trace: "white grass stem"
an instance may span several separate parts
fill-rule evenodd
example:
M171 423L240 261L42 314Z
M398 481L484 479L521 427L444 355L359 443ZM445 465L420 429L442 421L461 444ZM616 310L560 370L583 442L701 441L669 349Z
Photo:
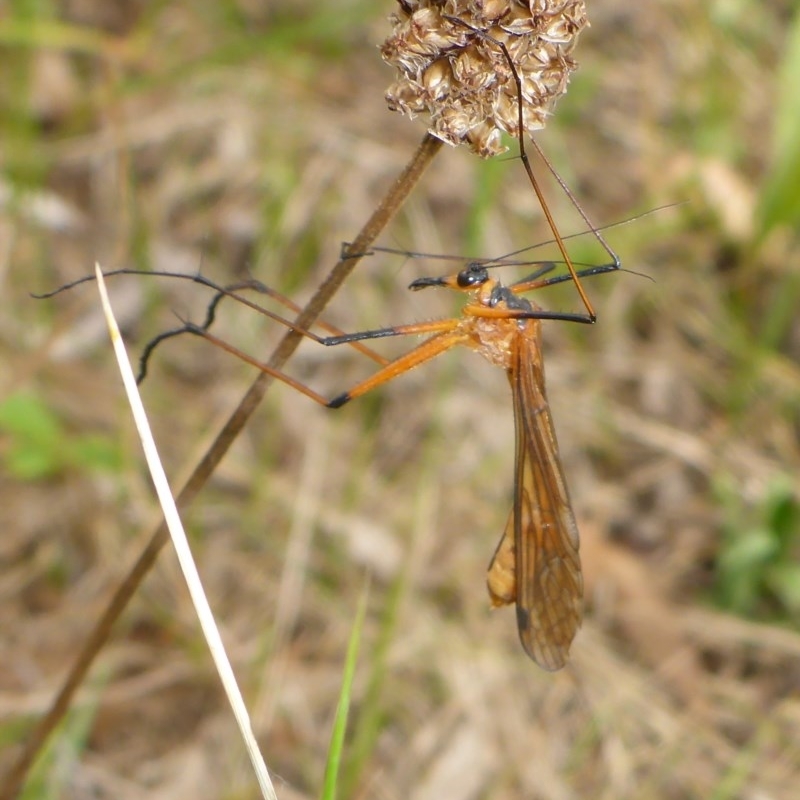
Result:
M204 591L175 502L162 466L128 357L111 307L100 267L96 264L96 277L103 307L121 374L148 465L172 540L203 632L241 733L263 797L272 800L277 799L268 771L254 736L249 716Z

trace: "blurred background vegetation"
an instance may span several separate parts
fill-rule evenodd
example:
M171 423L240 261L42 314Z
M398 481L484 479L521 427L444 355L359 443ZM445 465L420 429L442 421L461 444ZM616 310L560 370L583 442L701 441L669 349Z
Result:
M513 422L505 377L466 352L455 352L338 412L329 412L277 385L188 515L202 572L255 716L256 729L282 798L318 796L351 626L367 575L371 587L341 772L340 796L351 798L793 798L800 783L800 326L797 312L800 293L800 15L794 0L665 0L655 3L589 3L591 24L575 53L582 65L540 143L597 225L674 205L606 233L631 273L599 277L587 284L600 318L592 329L552 322L545 331L549 394L582 537L588 616L564 673L546 675L523 657L511 611L489 613L483 574L508 513L512 486ZM145 540L156 513L91 285L46 302L30 298L102 266L203 272L224 283L251 273L302 302L308 296L413 152L425 125L387 112L382 96L393 75L378 56L392 4L363 0L5 1L0 4L0 667L0 774L61 681L76 649ZM255 791L171 553L165 552L114 635L28 788L29 797L253 797ZM447 147L382 242L415 251L494 256L549 238L514 152L488 163ZM252 380L252 370L197 340L176 340L158 351L143 391L168 468L178 484ZM452 270L452 265L392 257L365 259L333 305L328 318L349 331L458 312L453 297L405 292L411 279ZM132 352L181 316L201 320L207 298L190 282L118 278L110 289ZM289 371L331 396L370 372L357 354L303 346ZM219 320L219 334L264 357L283 331L231 305ZM564 233L586 227L554 185L547 188ZM597 264L603 253L587 236L570 244L576 260ZM550 309L576 306L569 286L536 298Z

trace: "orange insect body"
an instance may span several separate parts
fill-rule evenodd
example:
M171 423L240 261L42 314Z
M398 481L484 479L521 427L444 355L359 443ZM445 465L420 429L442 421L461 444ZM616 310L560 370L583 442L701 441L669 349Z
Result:
M296 329L324 345L351 344L387 336L429 334L428 338L390 363L368 350L382 365L372 376L329 401L300 382L260 362L210 334L207 330L187 324L184 329L198 334L231 353L284 382L321 404L335 409L458 345L467 346L506 371L512 388L516 433L514 504L507 525L488 570L487 584L493 606L516 603L518 628L521 642L528 655L546 670L557 670L566 664L571 644L581 623L583 588L579 555L579 537L560 463L555 435L546 396L541 351L541 319L548 318L591 321L587 318L544 311L519 294L555 281L539 280L539 272L528 280L506 287L491 277L482 262L472 262L454 276L416 279L410 286L413 291L432 286L452 288L473 295L458 317L322 338L306 330ZM617 267L612 265L596 269L603 272Z
M557 443L546 396L541 351L541 320L533 318L514 318L512 314L527 311L535 313L539 308L488 278L477 290L474 302L467 305L453 335L464 334L466 345L474 349L492 363L505 369L509 378L514 402L516 430L516 455L514 505L504 532L488 570L487 585L493 607L516 602L519 634L524 649L540 666L550 670L560 669L566 663L571 643L581 623L583 586L579 555L579 537L559 459Z

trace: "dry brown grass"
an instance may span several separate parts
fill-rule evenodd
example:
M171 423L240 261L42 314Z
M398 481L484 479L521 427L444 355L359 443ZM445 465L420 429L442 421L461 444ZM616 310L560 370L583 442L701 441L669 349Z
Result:
M467 353L455 353L338 412L325 411L278 385L188 515L204 579L255 715L258 734L282 798L317 796L351 623L366 573L373 579L352 715L347 798L793 798L800 781L800 637L791 623L778 628L713 610L709 600L726 509L713 487L731 481L745 510L758 510L779 477L798 475L799 333L796 323L769 349L755 343L774 296L797 263L785 230L755 245L753 222L766 168L775 74L790 4L759 4L761 27L684 0L642 5L612 0L589 8L592 26L575 53L583 66L541 143L595 220L604 224L668 202L689 203L608 233L627 267L655 280L619 273L589 283L600 321L593 329L546 325L549 392L583 540L589 614L566 671L549 676L527 661L517 643L512 612L489 613L482 574L507 516L512 476L513 421L505 378ZM0 776L31 721L45 710L83 637L142 545L155 508L119 385L92 289L37 304L27 296L88 273L93 265L197 270L226 281L247 271L303 300L411 155L424 127L388 113L381 98L391 76L376 54L391 4L320 2L154 4L69 3L81 27L114 31L123 60L68 49L65 37L4 48L2 68L27 94L0 88L0 100L29 125L6 126L3 183L13 174L35 189L0 211L2 396L25 390L40 397L62 422L61 450L91 431L117 443L119 466L96 472L67 457L46 477L24 480L9 467L10 435L0 433ZM44 772L60 797L253 797L245 761L170 552L165 552L104 651ZM534 199L518 162L489 163L450 149L443 152L384 242L417 250L496 255L545 237ZM143 391L170 474L184 475L251 380L250 371L197 341L177 341L159 351ZM407 294L404 285L441 265L366 259L328 315L347 330L451 313L450 298ZM184 312L199 320L205 306L190 284L120 281L110 287L134 350ZM332 395L370 370L356 356L305 345L290 371ZM232 307L218 329L251 353L266 354L281 332ZM356 751L359 725L378 709L379 729ZM555 193L553 207L568 232L579 223ZM566 308L573 295L554 290L547 304ZM389 636L383 673L379 642Z

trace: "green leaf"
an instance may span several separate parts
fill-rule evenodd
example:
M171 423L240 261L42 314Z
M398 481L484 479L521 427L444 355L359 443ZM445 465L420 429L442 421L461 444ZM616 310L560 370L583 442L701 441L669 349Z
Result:
M766 563L778 553L778 546L775 538L769 530L762 528L756 528L748 531L731 542L720 557L720 566L730 572L750 571L757 568Z
M64 431L59 420L39 398L32 394L21 392L7 398L0 406L0 432L7 434L7 442L3 448L3 459L8 470L14 477L24 480L32 480L50 477L64 467Z
M119 445L108 437L94 434L90 434L81 437L71 445L69 451L70 459L77 464L90 469L107 472L115 472L120 470L122 463L122 459Z
M9 397L0 404L0 428L12 434L31 441L44 442L60 437L63 432L59 420L39 398L32 394L21 392Z
M765 569L778 551L778 544L775 538L769 531L762 529L755 529L729 542L721 552L718 563L718 580L717 595L723 607L736 613L748 615L754 612L763 593Z
M782 562L772 566L767 575L766 582L768 586L790 613L795 614L800 613L800 565L790 562Z
M773 487L768 509L767 520L769 526L779 541L781 552L787 559L792 557L791 547L800 533L800 507L794 497L792 486L788 482L781 481Z
M119 444L108 437L92 434L76 437L70 437L59 419L43 401L34 394L21 391L0 403L0 432L5 434L0 451L0 457L9 473L17 479L29 481L50 478L70 467L74 467L105 471L115 471L119 469L122 461Z
M24 446L12 445L5 456L6 466L9 472L13 477L23 481L34 481L54 477L61 469L61 465L55 453L50 453L43 450L30 449Z

